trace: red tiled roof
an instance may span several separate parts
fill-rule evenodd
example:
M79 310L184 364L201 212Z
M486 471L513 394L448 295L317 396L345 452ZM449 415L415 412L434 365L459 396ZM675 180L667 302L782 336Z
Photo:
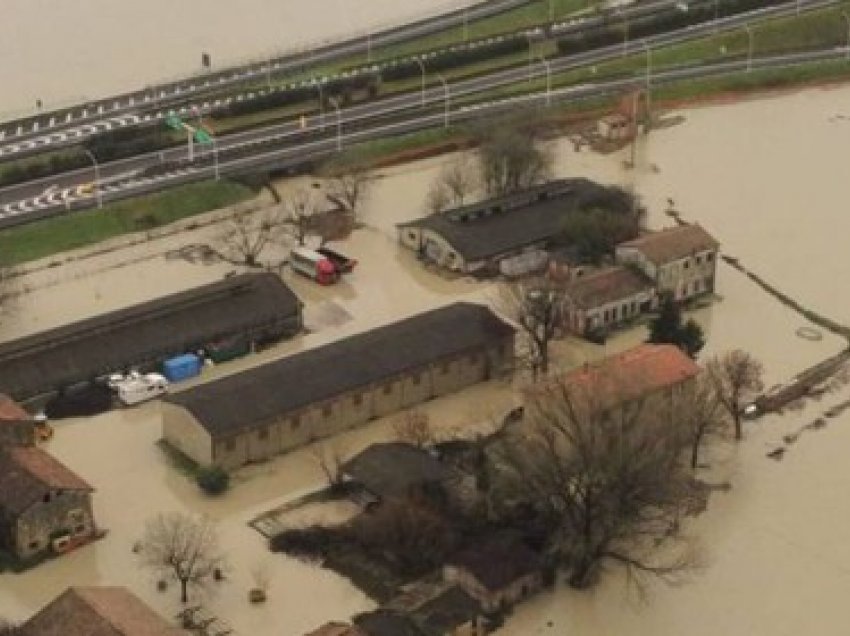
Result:
M643 344L634 348L604 359L598 363L585 365L564 375L561 379L566 385L591 392L597 395L616 391L616 401L620 403L635 399L680 383L697 375L700 371L699 366L680 349L672 344Z
M41 449L34 447L13 447L0 451L0 508L12 515L17 515L25 511L51 490L92 491L92 487L70 470Z
M0 394L0 422L5 421L11 421L32 420L33 418L27 412L8 396L4 394Z
M592 309L616 301L623 300L641 292L649 291L652 287L648 280L628 268L622 267L611 267L587 274L568 283L564 290L567 297L578 306L585 309Z
M34 447L17 447L9 450L12 461L25 470L48 488L74 490L93 490L91 486L69 469L42 449Z
M128 590L122 587L75 587L69 589L46 606L21 627L25 636L180 636L183 632L172 626Z
M677 260L701 251L714 250L719 247L719 243L699 225L690 224L666 229L650 233L635 239L619 244L617 248L633 248L638 250L655 264L662 264Z

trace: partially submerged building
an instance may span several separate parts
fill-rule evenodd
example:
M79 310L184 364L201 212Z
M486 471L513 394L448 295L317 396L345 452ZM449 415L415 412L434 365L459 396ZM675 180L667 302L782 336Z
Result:
M627 267L617 266L594 271L573 279L564 285L564 312L568 329L573 333L584 336L590 333L608 329L633 319L643 313L653 310L657 303L654 287L649 279Z
M217 464L228 469L264 459L306 443L335 434L376 418L488 379L500 373L513 359L515 330L484 306L461 302L430 311L169 396L162 405L164 440L201 465Z
M60 553L91 540L97 533L91 502L92 487L76 474L41 449L31 446L7 446L0 449L0 546L23 562L44 554Z
M711 235L698 225L688 224L649 233L618 245L615 251L617 262L625 264L631 264L639 268L654 284L659 294L670 293L676 301L686 300L695 296L714 291L717 259L719 244Z
M233 339L248 343L272 340L299 332L302 327L301 302L274 273L240 275L5 343L0 343L0 391L20 400L54 392L70 386L133 367L141 368L152 367L174 355L209 347Z
M124 587L71 587L43 608L20 627L21 636L182 636L185 632L171 625Z
M584 209L610 192L608 188L585 179L564 179L553 181L502 197L464 206L398 225L399 239L402 245L417 252L421 257L444 268L463 273L494 272L509 266L505 274L517 275L535 268L540 269L546 266L549 257L542 250L549 246L563 231L567 216L576 210Z

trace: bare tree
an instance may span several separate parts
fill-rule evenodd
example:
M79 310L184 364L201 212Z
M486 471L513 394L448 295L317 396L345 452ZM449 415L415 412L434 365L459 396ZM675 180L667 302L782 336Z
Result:
M491 126L483 133L478 153L479 157L482 185L487 194L494 196L500 196L544 182L552 177L554 162L554 155L551 148L535 138L534 134L515 125Z
M467 201L477 190L477 180L474 167L466 158L460 157L446 164L430 187L426 200L426 208L429 214L436 214L447 209L464 205Z
M341 488L344 483L343 473L342 475L343 453L337 447L328 447L322 444L316 444L311 448L310 453L322 472L330 489L333 490Z
M426 213L430 215L437 214L451 208L451 195L446 185L442 181L438 180L432 183L427 193L425 203Z
M299 246L303 246L308 235L312 232L315 220L314 216L317 212L317 204L315 196L310 190L302 188L293 191L283 196L283 222L286 230Z
M139 553L143 564L163 576L169 576L178 581L181 587L181 602L188 603L188 589L190 585L200 588L204 587L213 576L225 566L225 559L220 550L215 527L211 520L205 517L195 517L177 512L159 514L146 523Z
M617 382L609 381L601 392L596 386L568 386L561 380L535 386L528 393L525 411L529 426L501 446L502 461L496 474L491 479L498 494L502 516L510 509L532 510L538 523L545 526L549 554L568 574L571 585L584 588L592 583L603 564L613 562L624 565L638 583L642 574L653 574L673 582L696 564L691 542L679 532L680 516L697 507L694 498L700 496L680 459L683 436L667 415L664 401L649 397L619 402L616 398Z
M329 180L328 185L329 189L328 197L342 205L344 209L352 214L356 215L363 201L367 197L371 184L371 179L363 161L350 160L343 162L332 162L325 167L323 172Z
M744 350L733 350L719 357L715 357L708 361L706 367L714 387L717 397L734 423L735 437L738 440L742 439L742 412L747 403L754 399L763 389L763 364Z
M412 409L407 411L399 418L394 421L392 426L396 437L401 441L415 446L419 448L423 448L431 444L435 441L435 437L434 432L430 424L429 416L425 413L418 410Z
M702 373L692 382L685 385L676 400L676 412L675 416L683 425L689 440L690 450L690 464L693 471L697 468L699 457L699 451L702 444L707 438L722 435L728 431L728 415L725 411L723 405L716 392L714 383L707 373Z
M281 240L286 219L282 215L279 208L269 207L264 209L251 208L241 211L234 215L217 238L213 249L218 256L224 260L231 263L251 267L259 267L261 254L271 245Z
M520 327L528 354L526 361L536 378L538 372L549 373L549 346L562 324L564 297L561 287L547 278L537 278L532 280L512 282L502 285L495 303L497 309Z

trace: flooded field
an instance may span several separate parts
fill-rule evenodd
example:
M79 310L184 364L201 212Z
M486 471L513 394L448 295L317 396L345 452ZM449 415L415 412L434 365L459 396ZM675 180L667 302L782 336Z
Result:
M679 588L650 585L648 599L639 602L614 570L596 590L578 593L562 587L519 607L500 633L512 636L576 634L595 636L846 634L844 591L850 587L850 553L842 529L850 523L850 473L842 450L850 446L850 417L838 415L821 430L806 431L779 462L764 455L832 404L850 397L845 388L799 412L766 418L751 426L742 445L720 444L708 454L713 481L731 480L732 491L713 495L708 511L688 525L703 547L705 567ZM571 143L558 143L558 176L578 175L635 188L649 206L654 228L672 223L663 213L669 197L686 219L699 221L721 241L723 248L795 298L839 322L850 322L850 303L840 288L849 266L841 216L850 191L842 158L850 127L837 105L850 100L850 88L806 91L784 97L685 111L685 124L655 132L640 148L638 169L623 169L625 154L604 156L574 152ZM208 514L217 520L233 568L205 603L244 636L297 636L326 620L370 609L374 604L344 579L305 563L267 552L262 537L247 522L322 485L322 475L309 447L238 472L231 492L221 499L205 499L190 481L170 465L156 443L160 435L157 404L60 423L48 449L95 485L95 514L108 533L103 540L24 574L0 576L0 615L23 619L70 584L125 584L167 617L179 609L174 588L159 594L147 572L139 570L131 549L146 519L160 511L183 510ZM256 355L206 371L205 378L228 373L458 299L486 302L494 296L492 284L436 276L396 246L394 224L423 214L420 204L443 160L435 159L381 171L361 218L366 226L339 246L360 263L346 283L324 289L287 273L283 276L303 300L310 333ZM220 277L230 266L193 264L162 256L184 244L204 242L217 230L210 228L190 234L176 234L124 252L85 259L30 276L13 319L3 324L0 338L10 338ZM828 333L815 343L794 335L805 321L764 293L738 272L723 264L718 271L718 302L694 313L708 334L705 355L743 347L765 362L767 384L777 383L840 349L844 342ZM494 381L426 405L432 422L445 431L482 426L515 403L510 384ZM644 330L633 328L598 346L568 341L557 343L556 362L568 367L642 342ZM392 417L336 438L331 444L345 456L392 435ZM263 562L271 569L270 601L262 607L251 606L246 599L252 572ZM304 513L343 518L351 512L343 506ZM125 257L134 264L114 267Z
M245 0L235 3L224 0L151 0L138 4L105 0L74 0L60 3L47 0L2 0L7 35L0 42L0 72L5 88L0 107L0 120L34 111L37 98L48 108L138 88L167 79L201 71L201 53L210 53L214 69L250 59L263 59L272 54L351 35L456 8L460 3L455 0L372 0L351 5L350 0L321 0L307 4L304 0Z

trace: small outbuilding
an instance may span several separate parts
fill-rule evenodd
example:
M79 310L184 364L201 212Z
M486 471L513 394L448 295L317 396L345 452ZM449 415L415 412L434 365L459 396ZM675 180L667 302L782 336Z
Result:
M499 375L513 360L515 330L484 306L461 302L430 311L169 396L162 404L163 436L168 443L201 465L215 464L229 469L273 456L309 442L335 434L380 417Z

